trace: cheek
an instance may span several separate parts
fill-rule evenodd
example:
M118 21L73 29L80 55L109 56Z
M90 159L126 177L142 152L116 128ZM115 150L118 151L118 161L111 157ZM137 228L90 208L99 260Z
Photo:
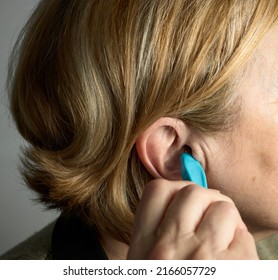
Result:
M241 149L240 155L230 154L230 160L221 165L220 164L218 169L214 166L216 170L215 177L210 175L210 183L212 188L218 189L225 195L231 198L235 203L240 212L243 219L249 225L255 225L259 227L268 227L273 225L278 226L277 212L278 210L278 161L276 158L275 153L271 153L266 146L265 149L256 149L254 146L253 149Z
M271 154L272 153L265 151L261 151L263 152L258 152L257 156L258 164L258 169L260 172L261 173L265 175L263 176L269 175L272 173L272 169L273 171L276 169L275 166L276 165L275 160Z
M264 130L265 133L261 133L260 135L254 136L255 142L254 140L253 148L249 150L249 154L253 155L250 163L254 166L256 173L257 180L266 184L272 181L272 183L277 184L278 180L278 133L273 132L273 126L268 128L269 134Z
M234 201L236 205L242 207L242 205L250 204L250 197L254 196L254 190L257 189L255 193L261 194L257 184L261 175L258 169L263 169L258 167L258 157L254 152L250 153L249 145L238 145L234 144L226 145L225 149L214 155L216 160L215 160L211 167L208 177L209 188L218 189L223 194L229 197ZM260 165L264 165L264 169L268 168L270 161L266 154L261 154Z

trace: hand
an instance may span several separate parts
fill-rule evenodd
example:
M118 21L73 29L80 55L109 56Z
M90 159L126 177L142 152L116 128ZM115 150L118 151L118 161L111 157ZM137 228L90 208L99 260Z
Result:
M162 179L157 179L148 183L137 209L133 233L128 255L128 259L233 259L258 259L254 239L245 226L236 207L231 199L223 195L218 190L206 189L186 181L169 181Z

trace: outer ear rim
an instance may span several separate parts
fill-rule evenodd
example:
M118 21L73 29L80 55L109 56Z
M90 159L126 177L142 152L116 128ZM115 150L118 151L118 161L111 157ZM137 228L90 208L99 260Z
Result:
M179 156L185 151L185 147L190 138L191 130L184 122L176 118L162 117L155 122L142 133L137 139L135 144L137 153L140 160L150 174L155 178L164 178L170 180L181 180L180 169L180 163ZM169 126L174 133L165 134L165 137L161 138L161 141L156 141L156 138L162 135L163 127L166 132L165 128L169 129ZM172 169L168 167L172 165Z

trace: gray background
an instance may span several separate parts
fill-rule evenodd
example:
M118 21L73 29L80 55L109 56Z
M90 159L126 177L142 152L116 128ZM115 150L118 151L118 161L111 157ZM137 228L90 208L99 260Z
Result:
M17 169L19 148L24 142L18 134L7 109L7 102L5 88L6 73L7 61L13 45L21 28L31 11L38 2L38 0L0 0L0 255L13 246L22 241L57 217L57 213L44 210L43 206L39 205L32 201L33 195L24 185Z

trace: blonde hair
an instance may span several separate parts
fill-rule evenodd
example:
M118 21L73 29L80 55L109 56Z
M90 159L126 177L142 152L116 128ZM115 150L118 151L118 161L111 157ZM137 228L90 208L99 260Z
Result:
M236 124L240 109L239 99L233 89L232 84L262 38L277 21L278 2L261 0L124 0L43 0L37 6L22 32L12 55L9 71L8 89L10 93L11 111L19 131L29 143L22 156L22 172L29 187L37 192L38 198L50 208L57 208L70 215L78 215L88 224L96 224L100 232L105 233L118 240L128 243L135 209L145 184L150 176L138 159L134 145L137 138L148 126L162 116L179 118L201 133L213 133L229 129Z

